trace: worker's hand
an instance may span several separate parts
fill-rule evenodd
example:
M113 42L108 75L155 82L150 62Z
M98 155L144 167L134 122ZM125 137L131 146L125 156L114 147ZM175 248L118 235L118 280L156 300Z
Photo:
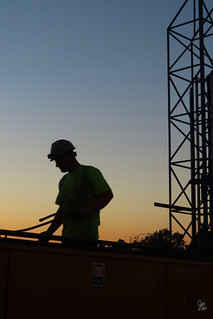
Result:
M47 236L50 235L48 231L43 231L45 232L40 233L40 236L38 240L39 244L44 244L48 243L49 239L48 240Z

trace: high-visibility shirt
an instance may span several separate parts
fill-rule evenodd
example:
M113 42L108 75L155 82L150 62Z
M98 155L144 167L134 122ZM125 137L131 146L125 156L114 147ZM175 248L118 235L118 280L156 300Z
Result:
M102 174L97 168L90 166L79 165L72 173L68 173L63 176L59 183L59 191L58 195L56 199L56 204L62 208L62 222L63 226L62 235L64 237L76 239L98 239L98 227L100 224L100 212L98 211L88 217L83 217L79 215L79 211L83 208L86 207L95 201L96 197L100 194L111 189Z

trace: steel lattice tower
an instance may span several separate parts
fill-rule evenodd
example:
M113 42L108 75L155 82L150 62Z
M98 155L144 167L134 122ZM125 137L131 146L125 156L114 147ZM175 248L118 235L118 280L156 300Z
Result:
M213 165L210 163L213 162L213 140L212 136L213 118L212 104L213 62L212 56L213 52L213 8L209 11L203 0L186 0L170 24L167 30L168 86L168 124L169 130L168 134L169 146L169 204L162 204L156 203L155 205L169 208L169 225L171 234L176 226L180 229L184 236L190 237L193 241L200 232L206 232L210 230L213 217Z

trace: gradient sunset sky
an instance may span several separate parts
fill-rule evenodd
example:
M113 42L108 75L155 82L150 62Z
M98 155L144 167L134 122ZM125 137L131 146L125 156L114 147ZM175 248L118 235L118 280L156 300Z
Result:
M101 213L100 239L109 240L123 239L127 241L136 234L152 232L168 226L168 211L154 207L154 201L168 203L167 83L167 27L184 1L159 0L29 0L7 0L0 3L0 36L1 42L0 65L0 111L0 145L1 149L0 190L1 228L14 230L37 224L40 217L45 216L56 211L57 207L54 203L58 189L58 182L63 175L47 157L51 143L61 138L70 140L76 147L79 163L96 166L100 169L113 190L114 199ZM207 0L207 6L212 6L211 1Z

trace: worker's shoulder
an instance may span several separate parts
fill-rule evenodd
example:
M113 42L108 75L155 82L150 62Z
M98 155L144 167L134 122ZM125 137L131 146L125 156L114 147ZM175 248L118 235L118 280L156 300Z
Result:
M87 174L102 174L100 170L100 169L97 168L93 166L89 165L83 165L84 169L89 173Z

